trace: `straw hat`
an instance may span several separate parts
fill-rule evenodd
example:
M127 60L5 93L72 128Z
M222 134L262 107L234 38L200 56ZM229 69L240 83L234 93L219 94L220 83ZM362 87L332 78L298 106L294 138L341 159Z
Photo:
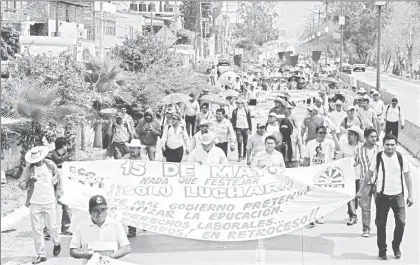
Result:
M238 103L245 103L245 100L241 97L237 99L236 102L236 103L240 104Z
M207 119L202 119L201 121L200 119L200 123L199 126L207 126L211 124Z
M140 143L142 142L138 139L132 139L130 143L126 143L124 144L128 147L135 148L145 148L145 146Z
M214 133L210 132L208 133L207 133L202 136L201 143L205 145L209 145L209 144L213 143L216 138L216 135Z
M48 147L44 146L36 146L29 150L25 155L25 159L27 163L32 164L36 163L40 161L46 157L49 154L50 150Z
M318 107L314 105L310 105L307 109L310 111L315 111L319 112L319 111Z
M358 134L359 138L359 141L363 141L364 139L364 133L362 129L358 126L353 125L353 127L352 125L349 129L348 127L348 131L352 131Z

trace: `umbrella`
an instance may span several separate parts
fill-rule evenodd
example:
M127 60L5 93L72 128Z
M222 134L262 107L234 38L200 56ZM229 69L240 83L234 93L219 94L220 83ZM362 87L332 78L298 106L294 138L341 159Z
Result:
M223 86L225 86L227 84L228 78L229 76L233 82L234 81L238 75L236 75L238 74L232 71L228 71L226 72L225 72L221 75L219 79L219 83Z
M225 98L228 97L237 97L239 94L240 93L234 90L228 89L230 90L226 90L222 92L222 93Z
M190 98L188 95L181 93L173 93L166 96L161 100L160 104L163 105L167 105L174 104L182 102L183 103L189 103L187 102L191 99Z
M211 94L207 95L206 95L202 97L201 96L201 101L204 102L206 102L212 104L220 105L225 106L229 105L229 102L222 96Z
M116 110L118 109L109 108L108 108L101 110L100 113L105 116L112 117L114 117L118 111Z
M321 79L321 82L330 83L338 84L338 81L331 77L326 77L328 78Z

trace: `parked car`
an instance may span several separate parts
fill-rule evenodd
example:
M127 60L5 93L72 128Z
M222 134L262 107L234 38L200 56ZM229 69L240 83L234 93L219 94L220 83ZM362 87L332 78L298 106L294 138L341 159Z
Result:
M366 66L366 64L364 63L354 63L353 66L353 71L355 71L359 70L365 72Z
M230 59L229 55L225 54L221 55L218 58L218 65L223 66L229 66L230 64Z
M344 63L342 66L341 72L349 74L352 74L352 66L350 64Z

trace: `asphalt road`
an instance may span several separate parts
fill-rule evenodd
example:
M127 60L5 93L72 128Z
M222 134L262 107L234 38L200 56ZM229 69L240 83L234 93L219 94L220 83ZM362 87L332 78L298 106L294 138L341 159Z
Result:
M385 89L389 92L397 96L399 100L399 105L403 108L403 112L406 118L407 119L420 126L420 85L401 80L382 74L381 77L381 88ZM366 69L366 72L353 72L351 76L357 79L370 85L376 86L376 71L372 70Z
M347 226L347 205L325 217L325 224L318 225L310 229L306 228L268 240L268 247L267 264L317 264L352 265L356 263L377 264L385 262L377 259L376 235L374 227L370 238L361 237L362 226L361 222L353 226ZM132 253L121 260L137 264L152 264L156 265L189 264L211 265L220 264L255 264L255 250L257 242L253 241L243 242L210 242L184 239L149 233L139 233L136 238L130 239L132 246ZM25 216L12 227L17 230L2 234L2 242L1 251L2 255L1 264L13 265L20 264L30 264L36 255L34 250L29 217ZM392 259L392 251L388 251L389 259L386 264L412 265L420 263L420 259L418 255L419 245L419 192L414 192L415 205L407 210L407 218L405 234L401 248L403 255L401 260ZM42 265L66 265L83 264L69 257L69 247L70 237L62 237L62 251L59 257L52 257L52 242L47 242L48 261ZM409 158L413 177L414 187L418 187L420 183L418 179L420 164L417 159ZM258 122L264 121L267 110L272 105L264 103L255 114L254 125ZM388 243L390 246L395 225L392 211L390 212L387 229L388 237ZM229 161L236 164L237 152L229 153ZM297 109L297 116L302 117L304 109ZM372 221L375 215L375 209L372 205ZM409 155L404 149L399 150L409 157ZM359 218L361 213L359 208L358 212Z

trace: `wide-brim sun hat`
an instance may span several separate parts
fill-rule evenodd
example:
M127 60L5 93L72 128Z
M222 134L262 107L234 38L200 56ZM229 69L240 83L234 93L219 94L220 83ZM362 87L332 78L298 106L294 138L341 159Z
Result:
M314 105L310 105L307 109L310 111L317 111L318 112L319 111L318 107Z
M43 159L49 154L50 150L48 147L44 146L36 146L29 150L25 155L25 161L30 164L36 163L41 161Z
M205 145L209 145L209 144L213 143L217 136L214 133L210 132L208 133L207 133L202 136L201 143Z
M239 98L237 98L236 101L237 104L241 104L245 103L245 100L241 97Z
M357 133L359 137L359 141L364 141L364 133L362 129L358 126L353 125L353 127L352 125L349 129L348 127L348 131L351 131Z
M124 144L128 147L135 148L145 148L145 146L140 143L142 142L138 139L132 139L130 143L126 143Z
M200 120L199 126L207 126L211 124L207 119L204 119Z

